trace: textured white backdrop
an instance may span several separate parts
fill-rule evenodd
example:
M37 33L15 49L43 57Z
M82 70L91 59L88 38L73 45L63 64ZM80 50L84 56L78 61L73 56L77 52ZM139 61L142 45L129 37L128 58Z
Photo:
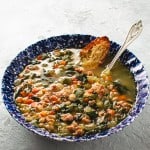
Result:
M143 19L144 29L141 35L129 48L143 63L149 75L150 75L150 12L150 0L76 0L5 0L0 0L0 80L1 80L5 69L18 52L24 49L31 44L39 40L55 35L79 33L82 34L89 34L98 36L103 35L107 35L112 40L121 44L125 37L131 25L140 19ZM84 143L67 143L54 141L50 141L41 137L34 135L19 125L11 118L6 109L0 95L0 150L46 150L50 149L57 150L61 149L62 150L101 150L99 149L108 150L150 150L150 102L149 99L143 111L135 121L128 127L119 133L103 139Z

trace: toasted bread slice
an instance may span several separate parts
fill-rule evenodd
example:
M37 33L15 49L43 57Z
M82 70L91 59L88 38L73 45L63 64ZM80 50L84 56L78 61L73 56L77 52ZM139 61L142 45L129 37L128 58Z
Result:
M80 55L82 64L83 67L87 69L94 69L98 67L98 65L102 64L105 58L109 51L110 47L110 42L108 38L109 37L103 36L105 37L99 37L94 40L91 42L80 51Z

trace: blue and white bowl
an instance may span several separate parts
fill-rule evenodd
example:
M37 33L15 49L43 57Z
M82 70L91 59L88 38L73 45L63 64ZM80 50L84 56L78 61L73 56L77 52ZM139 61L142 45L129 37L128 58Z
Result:
M14 81L19 73L23 70L25 66L29 64L30 60L34 59L36 56L44 52L48 52L54 50L52 49L71 48L82 48L86 45L91 41L96 38L96 37L89 35L83 35L77 34L75 35L64 35L53 37L47 38L49 39L42 40L30 46L24 50L19 53L12 61L10 65L7 68L4 74L2 82L2 92L4 103L8 111L13 118L20 124L29 130L35 133L44 137L61 141L72 141L70 142L87 141L102 138L108 136L121 130L125 127L129 125L138 115L142 110L145 105L147 98L148 100L149 90L149 82L147 74L142 64L138 58L128 50L125 51L120 58L124 65L129 68L130 72L133 74L136 85L137 93L136 97L136 101L134 105L132 110L126 118L115 127L112 128L103 132L97 133L93 135L88 135L80 137L71 137L73 136L62 137L56 134L50 133L34 126L27 122L26 122L24 118L18 109L14 101L13 96L14 91L13 89L14 85ZM110 53L113 55L117 52L120 47L121 46L114 42L111 42L111 46Z

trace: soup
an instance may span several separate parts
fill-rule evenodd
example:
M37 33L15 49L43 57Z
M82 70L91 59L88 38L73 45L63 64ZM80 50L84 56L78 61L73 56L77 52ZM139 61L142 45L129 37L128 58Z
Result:
M23 115L25 120L38 127L48 131L52 133L56 133L62 136L81 136L95 133L104 131L115 126L126 117L132 108L135 101L136 90L134 80L132 75L126 67L118 61L114 68L111 72L111 74L103 74L101 73L105 66L106 62L100 67L94 70L86 70L81 66L80 59L78 55L80 50L74 49L62 49L60 50L55 50L51 52L42 54L38 56L28 65L25 68L18 76L14 83L14 98L18 108ZM110 58L108 56L107 60L108 62Z

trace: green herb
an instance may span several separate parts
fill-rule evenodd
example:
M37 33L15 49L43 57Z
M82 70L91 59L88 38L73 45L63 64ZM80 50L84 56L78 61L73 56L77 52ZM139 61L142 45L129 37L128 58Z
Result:
M96 110L89 106L87 106L84 108L84 112L88 115L90 115L88 116L92 118L92 119L97 117L98 116L96 112Z
M49 57L47 53L40 54L42 55L42 60L43 60Z
M77 104L73 103L69 104L71 105L63 105L61 108L61 112L64 113L72 112L77 108Z
M90 89L91 88L91 84L87 83L82 86L86 89Z
M120 94L125 94L129 91L127 87L123 85L122 85L118 82L114 81L116 82L113 82L114 86Z
M31 61L32 66L33 65L40 64L40 61L36 59L35 59Z
M57 60L53 57L50 57L48 60L48 62L54 62L52 61Z
M114 107L113 106L113 105L108 99L104 101L103 104L105 109L110 108Z
M62 60L69 60L67 61L71 60L70 56L68 55L64 55L62 58Z
M41 67L47 67L49 65L45 63L41 65L43 66Z
M69 76L74 76L72 75L76 74L76 71L74 71L68 70L70 71L65 71L65 74Z
M65 50L65 54L70 55L72 55L74 53L70 50Z
M33 79L37 77L41 77L39 76L35 73L31 73L30 78Z
M74 93L76 95L77 99L83 97L84 91L84 89L78 88L77 88Z
M55 80L56 79L52 77L51 76L48 80L49 83L53 83Z
M75 118L76 121L81 121L82 117L83 117L82 113L76 113Z
M14 85L17 86L18 86L20 83L21 85L22 79L17 79L14 81Z
M87 83L88 82L87 77L87 75L85 74L80 74L75 77L83 83Z
M35 96L34 95L31 99L35 101L35 102L39 102L40 100L40 98Z
M44 76L49 77L51 77L55 75L55 70L47 70L43 69L43 72Z
M66 70L70 70L73 71L74 69L73 65L71 65L67 64L65 67Z
M72 82L71 78L64 78L62 82L64 84L70 85Z
M88 97L90 101L91 100L96 100L96 99L98 96L98 94L96 93L94 93Z

